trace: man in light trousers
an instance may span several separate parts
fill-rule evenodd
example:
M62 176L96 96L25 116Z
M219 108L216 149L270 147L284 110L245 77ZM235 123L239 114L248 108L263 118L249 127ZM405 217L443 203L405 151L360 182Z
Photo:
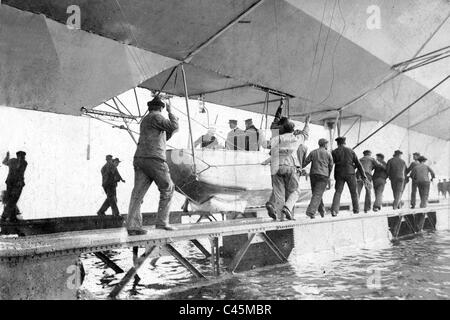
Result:
M142 227L142 215L140 210L141 204L145 195L154 180L160 193L160 199L157 214L156 229L175 230L177 229L169 224L170 206L174 190L174 185L171 179L168 166L166 160L166 142L178 128L178 118L172 114L170 104L167 104L168 119L164 118L161 112L165 105L158 96L148 103L149 113L142 121L140 127L140 136L136 152L134 158L135 182L131 196L127 220L127 229L129 235L141 235L147 233Z

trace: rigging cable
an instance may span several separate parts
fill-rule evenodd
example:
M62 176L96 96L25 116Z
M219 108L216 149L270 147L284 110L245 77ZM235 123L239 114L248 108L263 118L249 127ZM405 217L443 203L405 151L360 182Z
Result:
M377 129L372 133L360 142L353 147L353 149L357 148L360 145L369 139L385 127L390 123L401 115L408 110L423 98L450 78L450 75L448 75L430 89L428 90L413 102L403 109L393 117L390 119L379 128Z

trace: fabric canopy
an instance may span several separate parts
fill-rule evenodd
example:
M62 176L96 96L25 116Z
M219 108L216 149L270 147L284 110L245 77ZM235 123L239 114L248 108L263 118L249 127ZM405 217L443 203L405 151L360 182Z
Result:
M401 75L376 89L372 89L395 72L390 68L394 64L448 45L450 3L437 0L427 1L403 0L394 6L381 0L362 1L316 0L209 0L174 0L170 1L142 0L87 1L83 0L3 0L2 11L10 6L23 10L41 14L57 22L65 23L68 17L67 10L68 5L79 5L81 10L81 29L101 36L99 42L114 40L119 47L125 44L149 54L175 60L150 60L145 64L161 71L142 74L142 62L133 60L144 81L139 82L140 86L158 91L166 81L173 65L195 53L185 66L190 97L195 98L201 95L205 101L261 113L265 112L263 104L268 97L270 114L276 110L278 95L272 94L266 95L266 88L290 95L290 114L300 116L313 111L315 121L337 116L336 110L364 93L363 97L344 110L343 116L359 115L365 119L386 121L419 97L448 73L449 58ZM449 81L422 99L407 112L395 120L394 124L444 139L450 139ZM175 72L162 91L180 95L184 94L181 77ZM378 6L380 15L381 29L369 29L366 22L371 15L369 6ZM106 69L111 68L102 63L95 70ZM102 44L92 51L104 52ZM124 92L113 88L116 93Z

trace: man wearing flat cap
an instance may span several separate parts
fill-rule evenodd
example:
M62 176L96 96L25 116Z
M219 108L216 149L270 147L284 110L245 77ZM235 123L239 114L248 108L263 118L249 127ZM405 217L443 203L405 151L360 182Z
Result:
M225 148L228 150L244 150L244 143L242 140L243 135L244 131L237 127L237 120L229 120L229 126L231 130L227 135L226 143L225 144Z
M407 167L405 161L401 159L402 151L396 150L393 156L387 163L386 170L389 178L391 182L391 186L393 193L394 200L393 205L394 210L401 208L401 200L405 182L406 177L406 173Z
M420 204L420 208L426 208L427 206L431 181L435 178L435 174L433 170L427 165L424 163L428 160L423 156L419 156L417 159L419 163L413 167L411 174L411 178L416 185L419 191L419 195L421 200ZM430 178L431 175L431 180Z
M174 132L179 129L178 119L172 112L170 103L167 104L168 120L162 114L162 109L166 106L157 95L154 99L148 102L148 106L149 114L143 118L140 127L140 135L134 159L135 182L131 196L127 220L127 229L129 235L141 235L148 232L142 228L142 215L140 209L145 195L154 180L160 193L160 197L157 214L156 229L175 230L169 223L170 207L171 202L174 191L174 185L171 179L168 166L166 160L166 141L170 139Z
M366 182L367 178L363 168L355 152L350 148L346 147L346 137L339 137L335 139L338 146L335 150L332 151L332 155L335 166L334 176L335 178L335 192L334 194L331 212L332 216L336 216L339 211L341 195L345 184L348 186L352 201L353 213L358 215L359 209L356 174L355 171L357 169L360 174L362 179Z
M418 188L414 179L411 179L411 197L410 204L411 208L415 208L416 203L416 199L417 189ZM419 152L415 152L411 155L413 156L413 160L407 169L406 174L407 175L406 182L408 181L408 174L410 174L415 166L419 164L419 162L418 160L421 155Z
M333 160L332 156L328 150L328 140L321 138L318 142L319 148L311 151L304 161L303 166L304 167L311 163L310 176L312 195L310 202L306 211L306 215L313 219L315 218L315 213L318 211L322 218L324 217L325 209L322 198L327 186L328 185L333 166Z
M19 201L23 188L25 185L24 178L24 174L28 164L25 159L26 153L23 151L19 151L15 154L18 157L10 159L10 154L8 151L2 163L10 168L8 174L6 181L6 185L7 187L5 196L3 201L5 204L4 210L2 216L2 221L16 222L18 220L17 216L21 214L17 206L17 202Z

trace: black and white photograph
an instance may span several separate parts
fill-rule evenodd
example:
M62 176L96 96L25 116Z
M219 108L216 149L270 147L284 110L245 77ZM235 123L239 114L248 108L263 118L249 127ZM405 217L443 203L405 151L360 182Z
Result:
M204 319L217 317L266 318L281 314L285 306L305 300L450 300L450 0L0 0L0 300L104 300L149 301L164 301L167 317Z

